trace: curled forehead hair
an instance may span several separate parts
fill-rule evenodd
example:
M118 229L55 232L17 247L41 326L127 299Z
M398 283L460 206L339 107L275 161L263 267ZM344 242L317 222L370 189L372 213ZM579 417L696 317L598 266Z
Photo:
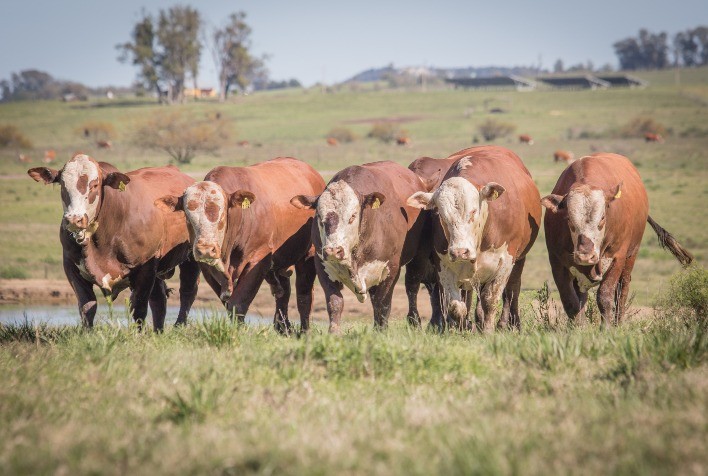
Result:
M341 180L330 184L329 184L318 200L318 210L321 214L324 213L345 207L350 209L354 204L359 205L359 200L357 194L345 181Z
M582 217L588 220L595 218L599 219L605 206L605 196L603 191L598 189L592 189L588 187L582 187L570 191L566 199L569 209L582 212ZM571 216L576 217L576 214L571 213Z

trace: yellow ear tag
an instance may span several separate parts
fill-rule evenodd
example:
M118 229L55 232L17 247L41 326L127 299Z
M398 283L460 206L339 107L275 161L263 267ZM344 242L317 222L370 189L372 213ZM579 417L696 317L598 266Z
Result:
M373 203L371 208L374 209L376 209L380 207L381 203L379 199L377 198L376 197Z
M492 200L496 200L499 196L499 192L496 190L493 191Z
M242 209L247 209L249 208L251 203L249 199L248 198L244 198L241 205Z
M614 197L615 199L619 199L620 198L622 193L619 189Z
M119 191L124 192L126 189L126 185L125 183L121 181L118 187Z

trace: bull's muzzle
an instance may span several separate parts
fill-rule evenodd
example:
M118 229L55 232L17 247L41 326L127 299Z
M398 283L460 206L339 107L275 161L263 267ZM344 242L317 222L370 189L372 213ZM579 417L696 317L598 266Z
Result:
M88 224L88 216L85 214L80 215L76 214L66 214L64 217L67 222L67 230L74 232L87 229Z
M194 252L195 258L199 261L208 261L215 260L220 258L220 247L218 244L207 242L202 240L198 240L194 247Z
M573 259L577 265L594 265L598 263L599 257L595 250L594 243L584 235L579 235L576 249L573 254Z
M472 252L467 248L450 248L448 253L452 262L461 261L469 261L474 262L477 258L472 256Z
M346 254L342 246L325 246L323 249L323 255L326 260L336 260L341 261L346 258Z

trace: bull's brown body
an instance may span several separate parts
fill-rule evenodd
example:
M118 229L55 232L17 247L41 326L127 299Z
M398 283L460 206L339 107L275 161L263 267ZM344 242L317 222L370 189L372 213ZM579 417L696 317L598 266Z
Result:
M140 324L144 321L149 303L152 312L154 329L163 329L166 310L167 290L164 280L172 276L175 267L180 266L180 307L177 323L184 323L196 295L199 272L198 266L191 258L188 233L184 213L167 213L153 206L154 200L165 194L179 194L194 181L174 166L139 169L125 174L129 181L119 188L100 186L100 210L94 223L88 226L94 230L91 237L80 244L66 228L66 218L60 228L60 240L62 244L64 271L77 297L82 323L92 327L97 306L93 285L97 285L105 295L114 298L125 288L131 288L131 307L134 319ZM103 180L116 169L108 163L98 163ZM44 169L58 177L61 172ZM40 180L39 175L34 175L29 171L35 180ZM67 197L62 189L62 199Z
M599 153L579 159L564 170L555 186L552 193L560 198L575 190L601 190L608 197L604 238L599 246L600 256L596 265L580 265L575 262L574 254L585 245L581 241L575 246L568 223L568 211L561 201L556 212L546 211L544 222L546 240L553 276L566 312L571 319L583 320L587 297L587 290L598 285L597 302L605 324L616 323L623 317L631 279L631 273L636 260L647 221L659 234L662 246L666 246L680 259L690 261L690 255L677 244L670 235L648 216L649 207L647 194L638 172L628 159L620 155L608 153Z
M513 266L506 282L496 283L497 278L490 274L488 280L481 276L475 278L478 294L476 313L477 326L481 329L490 329L496 314L496 301L488 291L494 286L502 286L503 311L498 326L505 327L509 325L519 328L520 324L518 301L525 258L535 241L540 227L541 217L540 195L530 173L518 156L507 148L496 146L480 146L462 150L452 155L455 160L442 181L455 177L460 177L471 183L475 188L480 189L489 182L495 182L503 186L505 190L501 197L488 203L488 218L483 229L480 249L481 255L505 247L512 260ZM434 245L436 258L448 253L448 243L440 220L434 220Z
M324 180L309 164L293 158L277 158L247 167L217 167L206 174L205 181L217 182L228 195L242 189L251 192L256 198L248 208L230 207L228 211L226 231L221 253L226 275L213 267L202 263L200 267L208 283L219 296L223 295L224 285L232 287L225 305L242 320L264 279L269 283L276 298L275 323L277 330L285 332L289 329L288 306L290 295L290 281L288 268L295 266L297 303L302 330L308 330L312 304L313 283L315 278L314 255L310 234L313 218L312 210L297 210L288 202L296 194L320 194L324 188Z

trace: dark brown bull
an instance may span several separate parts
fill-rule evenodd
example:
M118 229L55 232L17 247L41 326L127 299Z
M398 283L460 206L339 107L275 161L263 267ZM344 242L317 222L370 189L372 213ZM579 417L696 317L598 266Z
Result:
M627 158L616 154L600 153L584 157L570 165L561 175L551 194L542 199L542 205L548 209L545 215L544 226L551 268L564 308L570 319L580 321L584 319L588 290L598 285L597 301L604 325L620 322L623 317L631 279L631 273L638 253L646 223L650 224L658 236L661 246L667 248L684 266L692 261L692 256L665 230L648 215L648 197L638 172Z
M330 322L330 333L339 333L343 302L342 290L345 285L353 292L361 303L370 295L374 312L374 323L377 328L387 327L393 291L402 267L419 256L419 244L424 218L418 209L408 206L406 200L413 192L425 190L420 179L410 170L395 163L386 161L349 167L337 173L320 196L294 196L291 203L298 208L316 209L316 221L312 228L312 238L315 246L317 275L324 290ZM423 276L411 274L411 278L406 280L407 294L416 296ZM408 315L413 324L418 312Z
M27 172L35 181L60 184L64 213L60 230L60 239L62 244L64 271L77 297L82 323L87 327L92 327L97 306L93 285L97 285L108 298L113 299L125 288L131 288L130 304L134 319L140 326L144 321L149 303L155 331L163 329L166 312L167 290L164 280L172 276L175 267L180 266L180 307L177 324L186 323L187 315L196 296L199 268L190 255L189 240L184 213L168 214L153 206L153 201L167 193L181 193L193 180L173 166L141 169L122 174L110 164L97 162L84 154L77 154L59 171L45 167L32 168Z
M200 266L206 280L231 313L242 322L252 301L264 280L268 282L276 299L274 326L279 332L290 333L291 327L288 317L288 304L291 292L290 282L291 266L295 268L297 302L302 331L308 331L315 275L314 256L310 234L313 218L312 210L295 210L289 202L294 194L320 194L324 188L324 180L310 165L293 158L277 158L247 167L216 167L206 175L205 180L188 187L182 196L164 197L158 202L167 209L184 209L188 220L194 256L200 262Z
M540 196L530 174L517 155L509 150L499 146L483 146L466 149L452 155L448 160L455 160L437 189L430 193L415 193L407 202L413 206L437 211L437 219L433 220L434 248L440 283L445 292L449 324L463 327L468 311L465 294L475 290L479 293L475 316L480 330L490 330L494 322L499 298L503 298L503 312L498 327L520 327L518 301L525 258L536 238L541 220Z

